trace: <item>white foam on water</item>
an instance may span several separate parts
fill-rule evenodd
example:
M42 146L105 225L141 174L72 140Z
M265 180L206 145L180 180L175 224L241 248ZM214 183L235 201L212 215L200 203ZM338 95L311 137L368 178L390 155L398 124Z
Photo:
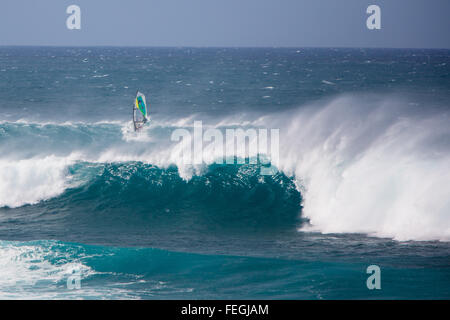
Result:
M34 241L30 242L0 241L0 299L103 299L141 299L141 296L156 296L165 292L182 292L193 289L177 288L156 279L143 279L143 275L111 272L101 272L88 265L89 259L100 257L110 257L112 253L99 253L87 254L82 245L74 244L68 244L56 241Z
M304 198L303 216L309 219L311 224L302 230L314 230L326 233L362 233L399 240L450 240L450 135L450 122L447 114L425 115L406 110L404 101L393 98L384 100L364 101L360 97L344 96L329 102L318 108L302 109L297 112L279 115L276 121L285 130L280 130L280 160L277 166L286 173L294 176Z
M63 293L70 295L72 292L65 287L68 278L75 272L79 273L81 280L94 274L93 270L81 262L70 258L68 253L54 251L52 246L44 246L31 244L19 244L15 242L10 242L0 241L0 299L50 299L58 297L58 292L62 289ZM56 259L60 261L51 261L51 259Z

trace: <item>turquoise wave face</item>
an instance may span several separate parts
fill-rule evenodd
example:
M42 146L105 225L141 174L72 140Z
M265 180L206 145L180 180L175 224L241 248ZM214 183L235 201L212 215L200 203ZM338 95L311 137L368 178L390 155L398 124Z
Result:
M67 174L73 187L68 188L58 196L31 206L25 206L13 209L4 208L0 210L8 217L2 230L10 230L9 234L13 235L17 230L14 226L14 219L8 223L9 219L14 216L26 216L36 223L41 222L43 227L33 231L33 227L22 229L21 233L26 232L30 238L65 237L69 230L72 235L71 241L85 241L89 238L106 243L116 242L117 237L126 236L125 244L142 244L148 239L173 233L173 242L178 237L188 236L193 239L198 235L212 235L218 230L232 234L294 231L301 225L301 195L296 189L293 181L282 173L271 176L260 176L260 165L210 165L202 175L194 177L188 181L181 178L176 167L164 169L138 162L103 164L98 164L80 162L68 167Z

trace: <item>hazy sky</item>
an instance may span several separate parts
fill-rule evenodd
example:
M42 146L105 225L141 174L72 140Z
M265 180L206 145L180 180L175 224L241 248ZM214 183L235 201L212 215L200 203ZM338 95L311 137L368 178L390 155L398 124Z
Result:
M291 46L397 47L450 48L450 0L258 0L53 0L0 0L0 45L105 45L136 46ZM371 3L381 7L381 30L368 30L366 26L366 9ZM73 3L81 8L81 30L67 30L66 25L66 8Z

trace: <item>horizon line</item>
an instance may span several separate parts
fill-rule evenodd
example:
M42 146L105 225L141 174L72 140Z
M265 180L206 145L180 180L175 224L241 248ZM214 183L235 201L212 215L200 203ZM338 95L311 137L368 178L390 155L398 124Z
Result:
M416 49L429 50L450 50L450 47L388 47L366 46L218 46L195 46L197 45L184 46L166 45L168 46L152 45L62 45L44 44L40 45L32 44L0 44L0 47L37 47L60 48L165 48L188 49L259 49L411 49L418 50Z

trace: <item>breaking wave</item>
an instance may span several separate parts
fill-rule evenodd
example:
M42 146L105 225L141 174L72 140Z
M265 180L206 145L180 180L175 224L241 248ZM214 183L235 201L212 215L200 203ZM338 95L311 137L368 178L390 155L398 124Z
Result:
M200 203L218 204L213 208L227 207L227 202L236 209L256 204L255 215L259 210L294 222L293 212L305 219L296 226L303 231L313 230L328 233L362 233L401 240L450 240L450 121L447 111L418 108L400 97L353 96L347 95L278 113L231 116L225 119L200 119L193 115L187 119L157 120L145 131L135 135L128 123L52 123L4 122L0 124L0 206L13 208L49 199L82 193L87 187L100 207L103 202L109 206L124 205L137 194L135 202L157 209L159 201L187 204L186 195ZM258 174L259 165L215 165L216 155L206 146L203 165L185 165L179 155L184 145L171 141L170 136L175 128L191 129L194 120L203 120L206 126L217 128L237 127L252 128L280 128L279 158L272 162L280 172L274 176L262 176ZM238 146L236 156L242 158L259 156L246 153L245 146ZM272 218L265 221L269 224L279 220ZM260 219L261 215L248 219Z

